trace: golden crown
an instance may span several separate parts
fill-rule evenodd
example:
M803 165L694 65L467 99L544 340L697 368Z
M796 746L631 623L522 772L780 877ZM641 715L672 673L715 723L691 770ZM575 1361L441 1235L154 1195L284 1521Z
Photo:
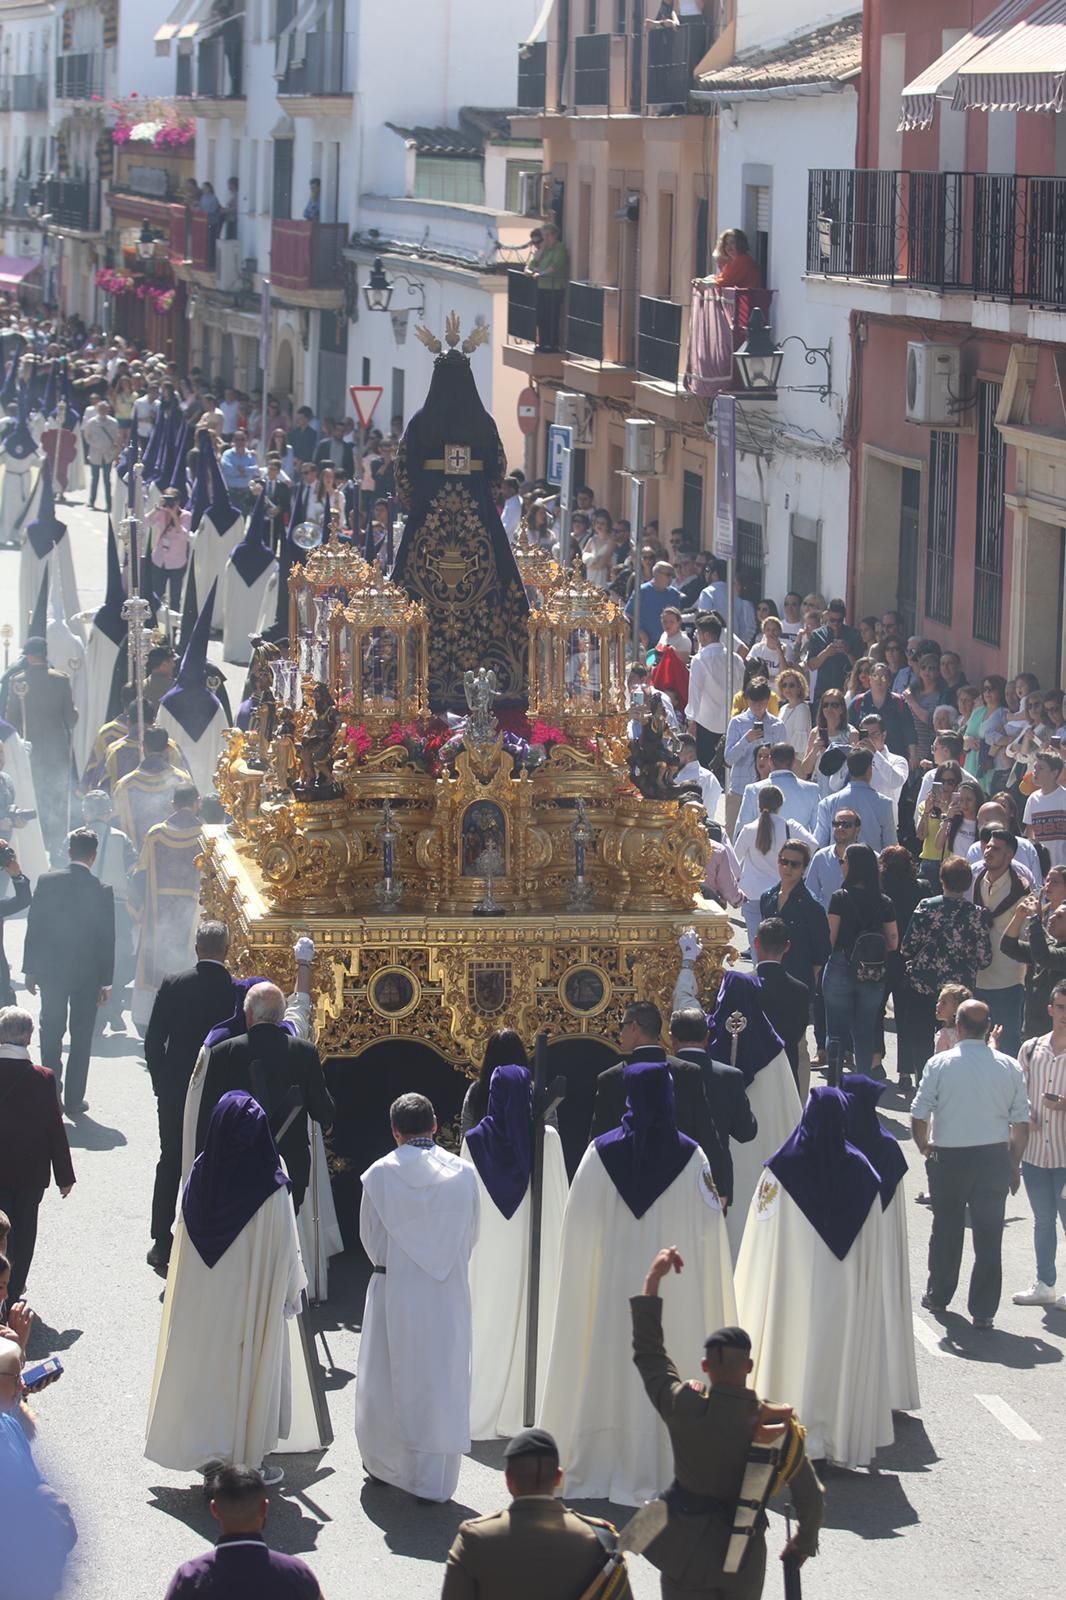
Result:
M415 326L415 335L434 355L440 354L445 343L451 351L460 345L461 328L458 314L453 310L447 315L443 342L424 325ZM480 345L487 342L490 336L490 330L487 322L477 322L471 331L461 342L462 353L468 356Z

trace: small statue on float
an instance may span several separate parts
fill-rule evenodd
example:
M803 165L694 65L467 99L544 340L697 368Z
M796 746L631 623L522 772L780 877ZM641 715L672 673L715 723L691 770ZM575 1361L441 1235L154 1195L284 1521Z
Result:
M295 714L290 708L284 708L279 715L275 734L270 747L270 761L272 777L272 791L275 796L282 797L290 793L294 776L301 766L297 747Z
M302 798L312 800L335 799L344 791L333 780L333 767L336 745L341 723L332 694L324 683L317 683L314 689L313 712L300 741L301 780L293 789Z
M680 757L671 747L668 737L668 722L660 703L656 700L644 715L638 737L630 740L628 762L632 783L645 798L656 800L701 798L700 786L691 782L678 786L673 780L681 765Z

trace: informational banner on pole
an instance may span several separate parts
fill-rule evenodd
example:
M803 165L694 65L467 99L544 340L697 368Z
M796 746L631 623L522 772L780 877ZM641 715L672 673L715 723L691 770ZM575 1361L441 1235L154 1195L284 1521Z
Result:
M549 426L548 435L547 467L545 475L548 483L556 487L561 487L563 482L564 452L573 451L573 428L567 425L553 423Z
M715 556L732 561L736 554L736 399L733 395L721 394L715 402L716 436L716 465L715 498L712 550Z

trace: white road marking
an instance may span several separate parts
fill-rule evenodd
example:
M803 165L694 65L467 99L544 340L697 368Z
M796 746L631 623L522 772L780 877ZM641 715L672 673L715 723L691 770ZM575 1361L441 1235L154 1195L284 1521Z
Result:
M1041 1442L1041 1437L1001 1396L994 1394L988 1395L976 1394L975 1399L981 1404L1016 1438L1025 1442Z
M935 1332L921 1319L916 1314L913 1318L914 1333L918 1341L930 1354L940 1357L945 1357L949 1353L943 1349Z

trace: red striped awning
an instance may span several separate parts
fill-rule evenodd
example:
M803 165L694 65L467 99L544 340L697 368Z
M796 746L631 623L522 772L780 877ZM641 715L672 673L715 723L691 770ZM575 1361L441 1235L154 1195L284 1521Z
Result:
M0 288L9 288L21 286L33 273L39 273L41 262L39 258L25 258L6 256L0 256Z
M1048 0L958 71L953 104L958 109L1061 112L1066 92L1066 0Z
M909 83L902 90L901 116L897 131L907 131L929 127L932 123L937 99L950 100L955 90L957 73L995 43L1022 18L1036 7L1037 0L1002 0L985 19L961 37Z

